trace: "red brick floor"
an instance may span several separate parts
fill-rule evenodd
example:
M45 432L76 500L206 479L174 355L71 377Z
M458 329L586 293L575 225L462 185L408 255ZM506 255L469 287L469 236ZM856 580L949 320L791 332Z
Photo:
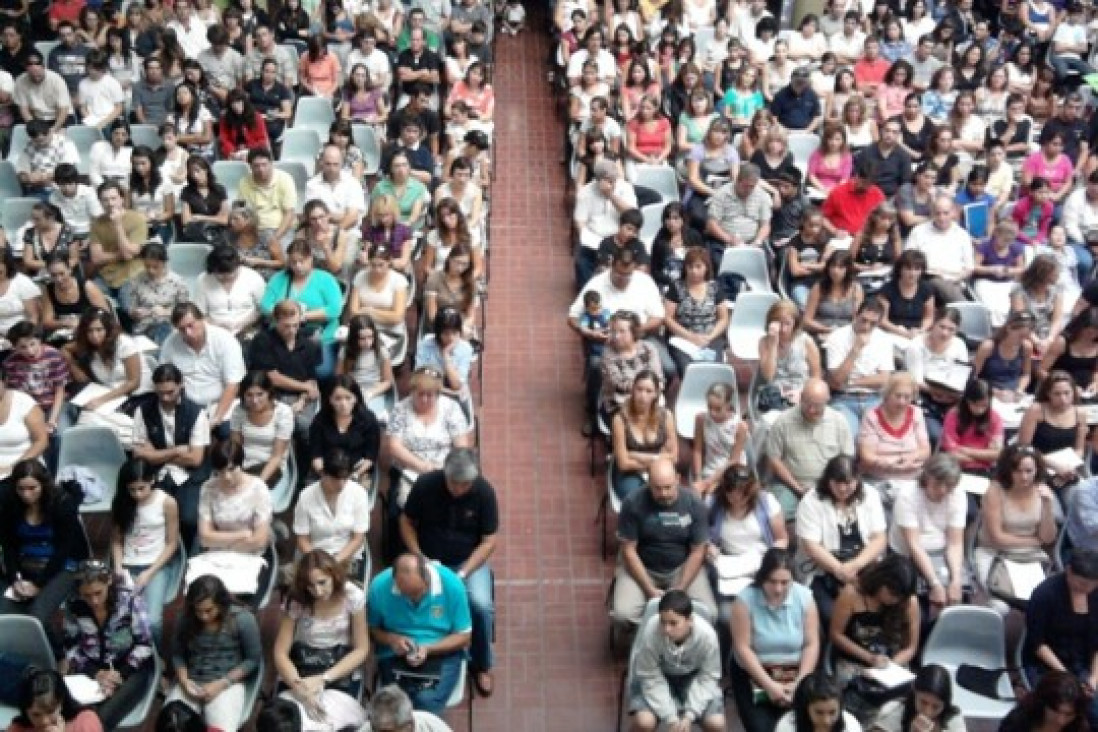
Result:
M493 186L491 277L488 300L481 439L485 472L501 498L501 546L494 559L498 627L496 692L489 700L475 700L475 726L478 731L611 730L614 724L618 676L607 650L607 619L604 602L612 567L600 559L599 534L593 522L601 489L587 474L586 444L579 432L582 400L581 367L578 345L564 319L573 291L568 239L569 215L564 205L565 173L560 161L563 137L545 74L549 40L529 31L516 38L502 37L497 44L495 73L497 178ZM456 730L465 729L464 714L447 715Z

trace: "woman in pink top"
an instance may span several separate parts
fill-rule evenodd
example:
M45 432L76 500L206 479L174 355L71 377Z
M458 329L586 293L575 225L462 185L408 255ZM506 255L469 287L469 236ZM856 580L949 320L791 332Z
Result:
M659 105L656 99L646 95L641 99L636 116L626 124L627 137L626 152L631 162L657 165L666 164L673 150L673 136L671 123L659 112Z
M1052 189L1052 199L1055 204L1060 205L1072 190L1074 166L1070 159L1063 152L1065 139L1062 131L1054 130L1042 136L1040 150L1029 155L1023 164L1021 176L1022 189L1027 189L1035 177L1041 177L1048 181Z
M308 51L302 55L299 65L299 78L302 88L311 95L332 99L339 90L340 65L338 60L334 54L330 53L319 35L314 35L309 38L308 45Z
M81 707L72 697L61 675L56 670L34 668L24 673L20 693L19 714L7 728L8 732L94 732L103 732L101 721L93 710Z
M889 379L883 391L881 404L867 413L861 423L858 435L858 458L865 477L872 479L917 479L925 462L930 456L930 444L922 410L912 404L918 392L914 379L906 372L896 372Z
M903 59L898 59L893 64L885 74L882 84L878 86L876 94L877 102L876 108L879 122L883 123L892 118L903 114L905 101L908 95L912 92L913 68L909 62Z
M494 113L494 92L491 86L485 83L485 75L483 63L475 61L468 68L464 79L456 82L452 88L445 105L445 114L449 118L451 105L458 100L464 101L475 114L476 119L484 122L491 121Z
M975 379L968 382L961 401L945 417L940 447L942 452L954 454L965 472L990 475L1004 444L1004 425L1001 417L991 406L991 388L986 380Z
M851 177L853 158L848 146L844 128L840 124L830 123L825 127L822 138L822 145L810 155L807 169L809 186L826 195L833 189Z

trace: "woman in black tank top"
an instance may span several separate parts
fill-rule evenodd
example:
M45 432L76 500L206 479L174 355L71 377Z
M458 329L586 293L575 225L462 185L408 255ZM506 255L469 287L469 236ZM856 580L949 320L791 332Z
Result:
M1035 402L1028 408L1019 427L1018 444L1031 446L1043 455L1047 456L1064 449L1072 449L1079 459L1083 460L1088 426L1085 413L1078 405L1079 399L1076 384L1069 373L1054 370L1038 389ZM1078 479L1077 469L1056 469L1049 465L1049 471L1052 476L1050 484L1058 490Z
M1080 392L1086 392L1093 387L1098 366L1098 308L1087 308L1073 317L1063 331L1050 345L1041 362L1038 374L1043 378L1053 371L1065 371L1072 376Z
M74 330L81 315L87 310L93 308L109 309L107 299L95 284L87 281L75 273L67 257L62 254L55 254L48 259L47 270L50 280L46 287L46 296L43 306L43 326L48 337L60 330Z

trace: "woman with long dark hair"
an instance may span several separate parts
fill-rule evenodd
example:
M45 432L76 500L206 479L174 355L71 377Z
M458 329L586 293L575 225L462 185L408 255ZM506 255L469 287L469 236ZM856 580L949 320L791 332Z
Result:
M352 466L352 480L362 483L376 464L380 450L381 433L378 420L368 407L357 382L349 374L341 374L334 377L325 388L318 413L309 429L310 464L314 473L321 474L326 455L338 448L349 456Z
M171 663L175 671L176 682L165 703L180 700L202 714L207 725L228 732L237 732L241 727L241 712L245 708L246 692L245 682L257 672L263 656L263 649L255 616L247 610L234 604L231 596L221 579L212 575L204 575L194 580L187 590L182 616L176 626Z
M251 149L270 148L271 143L263 116L257 113L248 95L240 89L235 89L229 92L224 110L218 128L221 157L225 159L244 160Z
M169 182L164 180L156 160L156 155L151 148L142 145L134 149L131 158L131 168L128 196L130 208L144 215L148 224L150 236L158 236L165 247L171 243L174 231L173 220L175 213L175 195L173 186Z
M95 711L77 703L70 693L62 675L55 670L32 667L26 671L20 683L18 708L19 713L8 728L8 732L104 732L104 727Z
M395 383L392 364L389 354L382 341L378 327L368 316L361 314L351 317L348 323L348 333L337 367L337 373L350 375L359 386L371 411L378 412L386 411L386 402L377 400L390 391Z
M320 34L309 36L306 53L301 56L299 67L299 81L303 92L309 95L332 99L339 89L340 63L335 54L330 53Z
M232 413L230 431L231 439L239 444L244 452L243 465L245 472L258 476L272 489L279 484L288 458L291 440L293 435L295 415L290 405L275 398L276 391L267 371L254 370L247 373L240 385L240 403Z
M852 322L855 313L860 306L864 296L861 286L856 281L856 268L848 250L835 250L828 256L823 275L811 288L804 314L804 322L806 330L822 338L833 331Z
M177 87L173 95L172 111L168 118L175 128L179 145L192 154L200 155L209 159L213 157L213 116L201 102L198 89L192 84L184 82Z
M209 161L199 155L188 158L186 165L186 184L179 195L182 205L181 222L183 227L182 236L185 241L207 242L216 240L223 235L228 225L230 208L227 192L216 180Z
M890 702L883 706L873 726L883 732L966 732L964 715L952 700L952 683L949 671L937 664L929 664L920 669L904 699Z
M844 708L845 698L841 687L835 679L821 672L817 672L801 680L793 696L792 709L781 718L775 728L775 732L861 732L861 728L855 716Z
M1049 671L1037 684L1031 693L1018 702L1014 709L1003 719L999 727L1000 732L1029 732L1039 730L1043 732L1087 732L1090 728L1088 721L1088 709L1092 695L1076 677L1066 671Z
M1002 417L992 408L992 389L989 383L980 377L968 381L959 403L947 413L944 421L940 450L952 454L957 458L965 472L989 475L1002 449L1005 434Z

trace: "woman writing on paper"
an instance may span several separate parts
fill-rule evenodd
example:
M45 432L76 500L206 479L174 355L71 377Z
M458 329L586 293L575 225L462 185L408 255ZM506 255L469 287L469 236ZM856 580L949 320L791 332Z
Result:
M960 402L946 415L940 447L941 451L955 455L965 473L989 475L999 457L1004 441L1005 431L1002 417L992 408L990 384L982 379L971 379L966 386Z
M1079 406L1079 393L1073 377L1065 371L1052 371L1040 385L1034 402L1025 412L1018 431L1017 440L1018 445L1030 445L1042 455L1047 463L1052 456L1049 482L1058 492L1077 481L1084 457L1088 428L1085 411Z
M940 665L932 664L923 667L916 676L906 697L902 700L889 702L882 707L872 728L881 732L966 732L965 720L961 710L952 703L953 690L949 671Z
M940 380L951 367L969 362L966 344L958 335L961 319L958 309L948 307L936 313L929 331L916 337L905 351L905 362L908 370L918 387L922 398L922 409L926 419L928 436L932 445L938 445L946 413L959 401L965 379L956 385L956 389L948 387Z

